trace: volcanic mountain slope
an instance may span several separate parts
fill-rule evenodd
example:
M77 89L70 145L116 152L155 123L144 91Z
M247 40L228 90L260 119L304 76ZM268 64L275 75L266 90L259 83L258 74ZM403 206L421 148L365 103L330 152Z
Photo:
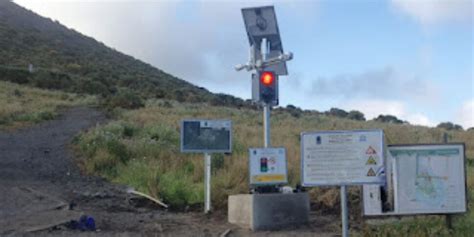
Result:
M150 65L113 49L94 39L62 25L58 22L40 16L35 13L7 0L1 0L0 5L0 79L12 81L18 83L27 83L36 86L49 89L57 89L81 93L109 95L125 90L134 92L145 98L162 98L193 102L210 102L214 104L233 106L241 106L245 104L243 100L229 95L211 93L205 89L184 81ZM28 64L34 65L35 73L28 73Z

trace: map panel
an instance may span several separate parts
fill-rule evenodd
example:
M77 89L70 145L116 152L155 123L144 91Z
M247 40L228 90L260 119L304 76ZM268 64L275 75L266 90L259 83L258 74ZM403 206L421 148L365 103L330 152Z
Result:
M424 145L422 146L398 146L389 148L389 155L394 159L395 165L395 212L401 214L438 213L454 213L466 211L466 201L464 155L464 145Z

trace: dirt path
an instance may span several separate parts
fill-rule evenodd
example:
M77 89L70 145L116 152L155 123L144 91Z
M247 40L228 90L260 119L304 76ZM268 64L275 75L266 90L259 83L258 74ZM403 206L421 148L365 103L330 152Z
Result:
M336 227L330 218L314 217L311 225L292 230L273 232L250 232L227 223L225 214L217 213L207 216L200 213L171 213L156 207L139 207L130 200L134 198L125 192L127 187L108 183L101 178L82 176L74 161L69 145L76 134L106 120L102 112L89 108L73 108L64 111L58 119L47 122L11 133L0 133L0 236L217 236L231 228L230 236L315 236L332 236L328 233ZM84 214L94 217L99 232L83 232L66 228L63 223L78 218Z

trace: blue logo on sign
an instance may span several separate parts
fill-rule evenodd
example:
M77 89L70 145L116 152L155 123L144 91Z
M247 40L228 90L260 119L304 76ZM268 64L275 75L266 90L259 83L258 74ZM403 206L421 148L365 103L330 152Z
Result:
M321 144L321 137L319 136L316 137L316 142L317 144Z

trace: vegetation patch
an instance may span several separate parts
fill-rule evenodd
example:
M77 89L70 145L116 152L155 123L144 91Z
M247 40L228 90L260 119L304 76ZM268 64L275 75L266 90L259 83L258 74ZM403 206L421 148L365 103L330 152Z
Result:
M8 82L0 81L0 130L9 129L52 119L56 117L60 108L83 105L92 105L96 103L95 97L89 96L82 96L70 93L54 91L44 90L16 84Z
M115 182L123 183L161 199L170 204L175 208L202 204L204 171L202 154L180 154L179 143L180 120L184 118L232 119L234 127L233 150L231 155L215 154L212 158L212 199L214 208L225 208L228 195L248 192L248 148L263 146L262 139L261 111L214 106L203 104L192 104L163 100L148 100L144 108L119 113L117 121L98 127L80 135L76 142L85 158L84 166L88 172L104 176ZM465 142L468 157L474 157L474 133L402 124L371 121L360 121L335 117L323 114L306 113L295 108L288 110L275 109L272 114L272 145L287 147L289 179L290 185L294 186L300 182L300 152L299 135L301 131L326 130L363 129L379 128L384 129L389 144L424 143L441 143L446 131L451 142ZM335 213L339 211L338 190L329 188L310 188L313 204L326 212ZM350 206L356 207L360 205L359 188L350 188ZM360 215L360 209L352 207L353 215ZM120 158L119 154L126 154L126 158ZM469 174L469 183L474 182ZM110 140L115 142L110 145Z

